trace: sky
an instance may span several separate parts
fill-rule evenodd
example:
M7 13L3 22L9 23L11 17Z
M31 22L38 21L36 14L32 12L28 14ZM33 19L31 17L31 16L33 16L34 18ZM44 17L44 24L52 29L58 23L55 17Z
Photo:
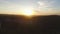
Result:
M48 15L55 14L60 15L60 0L0 0L0 14L21 14L21 11L26 8L29 9L29 8L33 9L37 16L38 15Z

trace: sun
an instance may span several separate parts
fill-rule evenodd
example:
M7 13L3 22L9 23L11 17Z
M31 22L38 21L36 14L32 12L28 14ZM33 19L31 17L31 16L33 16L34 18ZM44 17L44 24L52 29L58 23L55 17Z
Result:
M33 11L32 9L25 9L22 11L23 15L28 16L32 16L34 12Z
M24 15L29 16L33 15L32 14L32 10L26 9L24 11Z

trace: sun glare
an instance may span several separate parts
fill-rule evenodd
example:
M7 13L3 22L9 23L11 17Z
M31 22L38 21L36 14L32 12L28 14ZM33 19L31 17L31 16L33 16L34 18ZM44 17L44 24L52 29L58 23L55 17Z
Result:
M23 15L28 16L32 16L33 14L33 10L31 9L25 9L22 11Z

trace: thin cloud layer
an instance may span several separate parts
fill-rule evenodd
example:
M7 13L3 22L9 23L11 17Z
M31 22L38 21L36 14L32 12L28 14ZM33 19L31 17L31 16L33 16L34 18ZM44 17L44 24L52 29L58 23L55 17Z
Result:
M6 13L10 12L10 13L14 12L15 13L19 13L19 11L22 11L20 10L26 7L30 8L29 7L35 8L33 9L36 10L36 14L60 14L60 0L0 0L0 13L4 13L2 12Z
M42 13L54 14L58 14L60 10L59 6L60 8L60 6L58 2L56 1L58 0L41 0L36 3L39 5L38 10Z

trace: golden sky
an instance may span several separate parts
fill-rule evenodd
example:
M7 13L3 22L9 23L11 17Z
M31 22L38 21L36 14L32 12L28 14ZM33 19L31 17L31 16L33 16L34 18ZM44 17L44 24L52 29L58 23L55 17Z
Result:
M26 12L30 12L30 11L34 12L34 15L51 15L51 14L57 14L57 15L60 15L60 0L0 0L0 14L20 14L21 16L22 12L24 13L25 12L26 13ZM25 12L25 9L27 9L26 12ZM28 13L27 13L28 14Z

